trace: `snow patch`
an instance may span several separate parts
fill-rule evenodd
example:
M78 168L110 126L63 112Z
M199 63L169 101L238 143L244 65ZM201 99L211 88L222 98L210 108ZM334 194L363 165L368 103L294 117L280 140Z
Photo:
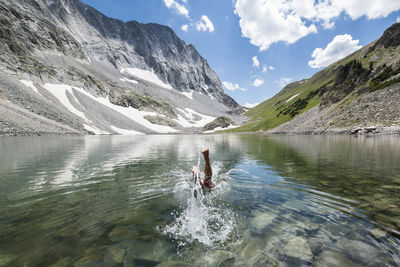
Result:
M178 118L179 119L173 119L183 127L187 128L188 127L195 127L195 126L194 122L190 121L184 117L179 114L178 115L177 114Z
M184 117L179 114L178 115L178 119L175 119L175 121L184 127L202 127L208 123L209 123L216 119L216 117L214 117L202 114L197 112L192 109L188 108L183 109L177 108L179 111L183 113L185 117ZM200 120L196 120L194 115L200 116Z
M166 89L172 89L172 87L168 84L164 83L153 71L139 69L137 68L121 68L120 72L122 73L126 73L125 72L144 80L151 82L157 85Z
M72 86L67 85L63 84L52 84L46 83L43 87L46 89L56 97L62 105L63 105L71 112L86 121L91 122L85 115L85 114L74 107L69 100L67 96L67 92L68 92L74 97L76 102L79 103L75 97L73 93L73 89Z
M203 89L208 93L206 93L213 101L215 99L213 95L209 93L209 89L208 85L204 85ZM199 93L203 95L203 93L199 92Z
M193 100L193 91L189 92L181 92L181 94L192 100Z
M120 78L121 81L128 82L135 84L139 83L135 80L131 79L130 79L123 77L125 78Z
M299 94L299 93L295 95L290 98L286 101L286 103L297 97Z
M24 84L26 86L30 88L37 93L40 94L37 88L34 86L33 81L25 80L20 80L20 82Z
M69 110L73 113L82 118L91 124L93 123L86 118L85 114L75 108L70 102L67 96L67 91L74 97L73 89L83 94L101 104L113 110L138 123L147 128L159 133L173 133L179 131L171 127L152 124L143 117L147 115L154 116L158 115L157 113L153 112L140 111L131 107L124 107L116 105L110 102L108 95L106 98L100 97L96 97L87 92L83 89L78 87L74 87L64 84L48 84L48 83L43 86L51 93ZM75 98L76 102L79 103L79 101Z
M131 130L122 129L114 126L110 126L111 129L116 132L122 135L143 135L143 133L137 131Z

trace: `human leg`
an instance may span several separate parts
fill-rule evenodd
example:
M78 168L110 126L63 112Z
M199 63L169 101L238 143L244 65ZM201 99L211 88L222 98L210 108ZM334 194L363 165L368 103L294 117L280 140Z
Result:
M202 151L203 156L205 161L205 167L204 171L205 175L205 180L211 179L212 177L212 171L210 163L209 154L209 149L206 149Z

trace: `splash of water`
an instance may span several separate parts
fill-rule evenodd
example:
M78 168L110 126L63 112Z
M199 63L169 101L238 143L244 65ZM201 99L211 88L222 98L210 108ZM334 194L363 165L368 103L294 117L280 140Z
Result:
M200 175L196 175L196 179L188 178L188 171L176 170L174 174L179 180L174 189L174 193L178 199L182 202L182 212L178 211L174 212L175 218L171 223L164 228L162 232L177 241L178 245L181 247L197 242L199 242L208 247L217 247L222 244L231 237L236 225L236 217L233 211L221 201L223 195L229 191L229 183L225 180L229 179L229 173L220 173L222 164L218 162L213 162L212 166L213 172L213 179L217 185L212 192L203 191L200 184ZM200 156L198 160L198 165L200 165Z

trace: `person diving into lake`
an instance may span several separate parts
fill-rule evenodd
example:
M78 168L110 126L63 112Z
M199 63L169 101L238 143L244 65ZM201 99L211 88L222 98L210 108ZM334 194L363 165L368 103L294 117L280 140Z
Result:
M196 180L198 177L201 186L203 190L207 188L210 190L215 187L215 183L211 181L212 175L212 170L209 157L209 149L206 149L202 151L202 152L205 162L204 174L204 178L205 179L201 180L200 175L200 171L198 167L199 166L193 166L192 170L193 178L195 183L197 182Z

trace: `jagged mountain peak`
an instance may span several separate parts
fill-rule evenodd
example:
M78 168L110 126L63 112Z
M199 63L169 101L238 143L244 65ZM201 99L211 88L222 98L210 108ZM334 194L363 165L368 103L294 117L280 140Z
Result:
M123 22L116 19L109 18L96 10L78 0L60 1L55 1L45 0L54 14L55 13L63 23L66 23L69 28L74 31L74 35L81 39L86 47L89 54L102 62L109 63L117 68L126 67L135 67L151 69L165 82L171 84L172 87L180 91L187 91L192 90L201 92L214 94L215 97L221 100L223 92L222 87L217 75L210 67L205 59L201 57L193 45L189 45L178 37L172 29L167 26L161 25L154 23L143 24L136 21ZM123 43L119 45L125 49L115 50L111 53L102 47L104 45L109 45L110 41L118 41ZM81 25L86 24L96 30L96 33L92 33L82 32L81 29L74 29L73 25ZM102 43L93 46L93 40L86 41L88 35L96 39L101 39ZM204 88L208 88L205 92Z
M59 117L58 122L64 123L78 131L87 131L101 133L142 133L192 131L199 129L217 117L226 116L239 123L245 119L240 116L242 109L235 101L224 93L219 78L194 46L185 42L178 37L171 28L154 23L143 24L136 21L125 22L110 18L78 0L0 0L0 17L3 23L0 27L1 38L0 43L0 74L5 70L5 77L12 75L8 83L17 83L14 89L8 86L0 94L6 99L20 107L26 107L30 101L41 101L41 108L33 112L52 119ZM19 96L25 90L33 94L29 100ZM17 88L22 91L13 92Z

